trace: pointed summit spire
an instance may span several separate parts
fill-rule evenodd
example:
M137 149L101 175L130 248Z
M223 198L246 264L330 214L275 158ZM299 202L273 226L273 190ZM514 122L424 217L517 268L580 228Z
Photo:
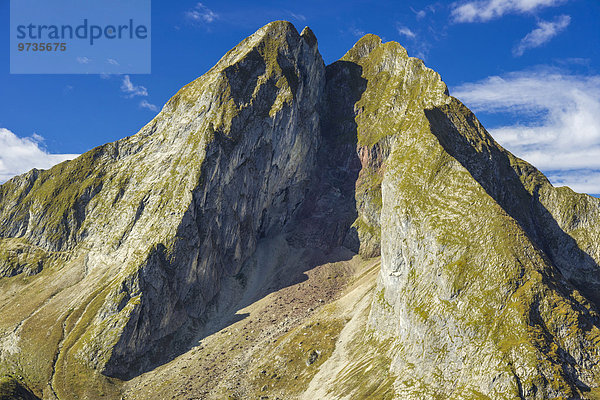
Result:
M313 46L317 44L317 39L315 35L311 29L307 26L305 26L301 33L301 37L303 37L310 46Z

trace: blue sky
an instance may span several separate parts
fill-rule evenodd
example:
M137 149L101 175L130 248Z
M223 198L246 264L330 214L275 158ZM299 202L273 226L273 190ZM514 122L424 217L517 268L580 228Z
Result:
M567 184L579 192L600 193L600 19L600 2L595 0L468 0L453 2L413 1L306 1L300 2L264 1L152 1L152 73L143 75L9 75L9 0L0 0L0 19L3 39L0 43L0 182L34 167L46 167L101 144L133 134L146 124L178 89L204 73L226 52L244 38L272 20L285 19L294 23L299 31L308 24L318 37L320 51L327 64L337 60L365 33L376 33L385 41L396 40L408 49L409 55L424 59L426 64L440 73L453 94L470 107L499 142L518 155L542 169L556 185Z

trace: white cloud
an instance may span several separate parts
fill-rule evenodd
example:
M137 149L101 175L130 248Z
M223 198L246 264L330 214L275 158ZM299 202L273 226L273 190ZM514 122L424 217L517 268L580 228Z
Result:
M133 84L130 79L129 75L125 75L122 82L121 89L125 94L126 92L127 97L144 96L148 96L148 92L146 88L140 85L138 86Z
M356 37L363 37L366 33L365 31L355 28L351 28L351 30L350 30L353 36L354 35Z
M585 170L554 171L549 171L547 174L548 178L557 186L568 186L578 192L599 195L600 181L600 171L589 170L583 169Z
M190 10L185 13L186 17L190 20L197 23L211 23L215 20L219 18L218 14L217 14L211 10L203 4L199 2L194 8Z
M415 38L416 36L416 35L413 31L406 27L400 26L397 29L399 34L403 35L409 38Z
M77 57L76 59L78 63L83 64L89 64L91 60L87 57Z
M516 56L521 56L526 50L538 47L548 42L555 36L564 30L570 24L571 18L565 14L556 18L553 22L543 21L538 22L538 27L526 35L514 49L512 53Z
M45 169L66 160L76 158L78 154L49 154L43 147L43 139L40 135L34 134L30 137L20 138L8 129L0 128L0 182L3 182L15 176L28 171L34 168Z
M149 95L146 87L139 85L134 85L130 79L129 75L124 75L121 86L121 91L125 93L127 98L132 98L138 96L146 97ZM147 109L157 113L158 108L156 105L149 102L145 99L144 99L139 102L139 107Z
M419 58L423 60L426 60L431 46L428 40L424 39L422 34L418 31L416 32L409 28L405 26L398 23L396 26L396 29L399 35L400 35L407 39L402 43L406 48L410 56Z
M117 66L120 65L117 60L110 58L108 58L107 61L109 64Z
M541 8L560 5L567 0L479 0L477 1L458 2L453 4L451 15L455 22L484 22L501 17L506 14L523 13L529 13L534 12Z
M476 112L505 113L515 120L525 121L489 129L498 142L516 155L526 160L547 173L553 183L570 185L574 190L592 193L600 193L600 75L586 76L566 74L559 71L541 68L537 70L511 73L503 76L494 76L478 82L464 84L454 90L453 94L462 100Z
M158 107L155 105L150 103L146 100L145 99L141 101L139 105L141 108L145 108L150 110L156 112L158 111Z

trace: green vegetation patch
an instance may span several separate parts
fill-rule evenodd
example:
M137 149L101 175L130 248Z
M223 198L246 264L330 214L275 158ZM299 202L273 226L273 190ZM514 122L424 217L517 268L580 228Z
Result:
M249 379L251 386L257 397L264 396L286 398L293 398L304 391L323 363L331 356L340 333L347 321L337 318L314 321L299 327L278 339L273 352L254 369Z
M349 359L353 361L338 373L336 385L330 392L343 398L362 399L373 399L390 400L396 398L394 383L397 378L390 371L391 360L388 355L393 348L393 339L379 339L372 330L368 330L354 337L351 344L352 351Z

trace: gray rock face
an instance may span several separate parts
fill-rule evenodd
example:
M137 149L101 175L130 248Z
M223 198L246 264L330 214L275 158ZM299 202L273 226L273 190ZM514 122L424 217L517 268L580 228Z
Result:
M129 379L184 351L217 302L234 303L222 286L256 258L260 239L278 237L293 249L319 249L321 255L342 245L366 257L382 255L381 270L369 317L369 331L393 344L384 350L397 377L392 389L398 398L506 398L591 397L598 393L600 385L600 248L600 201L564 188L554 188L538 170L507 152L492 139L471 112L450 95L439 75L408 55L401 45L367 34L339 61L325 68L313 33L306 27L300 35L288 22L273 22L232 48L212 69L174 95L159 114L136 135L100 147L46 171L33 170L0 186L0 330L0 369L26 376L26 383L47 398L68 398L71 392L87 396L92 385L101 393L115 389L104 376Z
M252 47L243 44L233 50L243 52L238 61L219 72L231 91L231 100L238 113L227 122L228 127L215 127L209 122L208 135L212 136L206 147L199 175L198 186L192 190L190 203L179 225L170 249L160 246L153 248L134 279L125 282L119 294L125 292L130 299L142 294L140 304L130 315L105 371L109 375L126 376L140 355L147 361L154 348L159 354L173 338L169 337L191 319L198 320L203 316L206 306L218 293L222 276L237 274L246 259L253 253L258 239L282 230L303 201L314 166L319 142L319 117L317 108L322 94L324 67L315 43L311 45L287 23L280 26L268 27L254 34L261 39ZM164 326L156 324L161 320L170 322ZM185 115L185 111L175 110L175 114Z
M50 254L69 251L72 259L83 256L72 266L96 277L96 282L78 282L84 293L100 292L102 303L85 329L88 334L78 339L71 349L79 360L109 376L130 377L150 367L177 346L178 333L191 324L200 323L206 307L218 293L222 276L236 274L254 250L258 238L278 233L293 216L310 190L309 179L315 174L316 160L321 138L319 112L325 86L325 68L314 36L308 28L300 35L288 22L275 22L264 27L232 50L208 73L185 87L170 100L158 116L136 135L98 148L73 161L62 164L49 171L36 171L3 184L1 193L2 237L19 237L27 244ZM64 302L77 303L81 299L60 299Z

